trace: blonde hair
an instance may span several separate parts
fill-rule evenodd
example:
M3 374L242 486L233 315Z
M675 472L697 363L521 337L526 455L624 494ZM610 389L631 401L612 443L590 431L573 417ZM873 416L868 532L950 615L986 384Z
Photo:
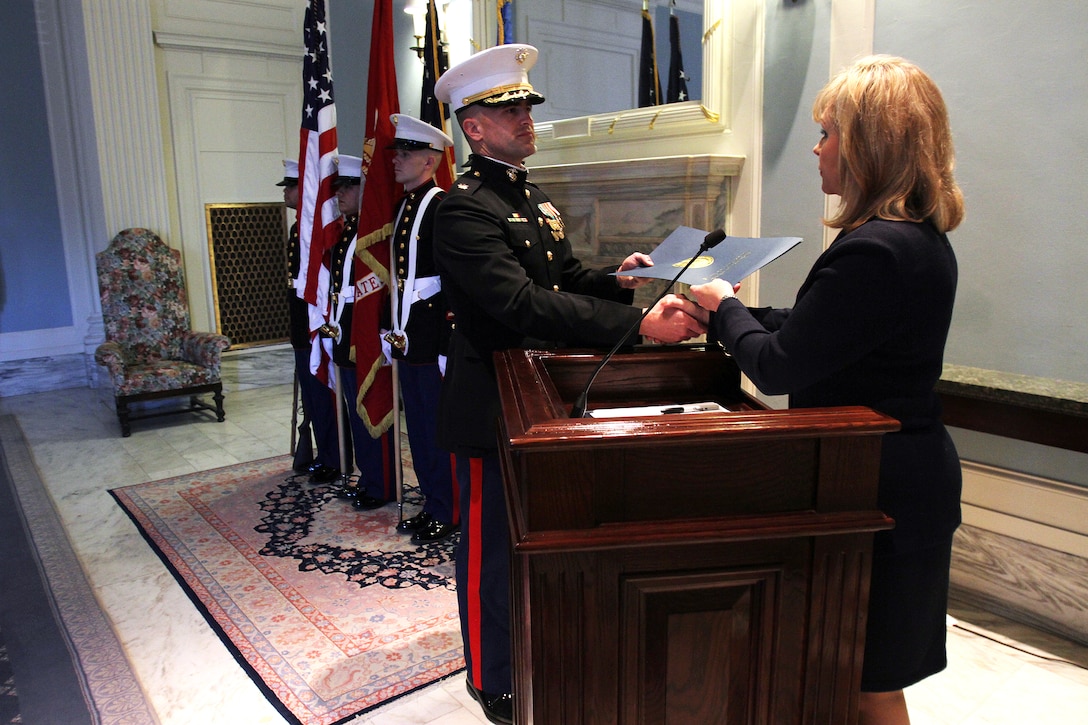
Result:
M919 222L929 219L942 233L952 230L964 219L964 197L953 176L954 152L947 110L937 85L919 67L900 58L877 54L862 59L834 77L818 94L813 106L813 119L839 132L839 167L842 203L837 213L824 223L850 231L872 218Z

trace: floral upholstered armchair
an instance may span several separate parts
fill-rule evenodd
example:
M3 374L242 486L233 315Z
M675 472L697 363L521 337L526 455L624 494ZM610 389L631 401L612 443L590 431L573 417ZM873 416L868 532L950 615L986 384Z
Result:
M154 233L146 229L131 228L117 234L106 250L95 255L106 341L96 349L95 361L108 369L114 390L117 413L124 438L131 434L130 421L168 413L213 410L221 423L225 418L220 370L220 353L230 346L230 339L218 334L195 332L190 329L190 318L178 251L171 249ZM188 395L189 407L133 416L129 410L129 403ZM202 402L198 395L212 393L214 406Z

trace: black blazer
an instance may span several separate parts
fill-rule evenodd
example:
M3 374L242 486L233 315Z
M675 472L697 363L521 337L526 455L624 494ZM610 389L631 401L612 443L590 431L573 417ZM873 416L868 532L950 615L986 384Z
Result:
M957 452L940 419L941 409L935 386L941 374L957 283L957 263L948 239L930 224L873 220L850 232L841 234L816 261L790 309L746 309L739 301L725 300L711 318L711 331L758 388L768 394L790 393L790 407L867 406L900 420L902 431L884 436L878 494L880 508L897 521L894 531L878 535L875 545L904 551L932 545L951 535L960 521L960 470Z

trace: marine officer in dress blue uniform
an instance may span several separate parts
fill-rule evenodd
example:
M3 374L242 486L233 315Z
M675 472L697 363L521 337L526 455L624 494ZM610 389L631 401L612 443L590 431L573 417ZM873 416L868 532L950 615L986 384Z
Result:
M372 437L358 410L356 401L358 386L355 364L350 357L353 307L357 292L354 260L355 245L362 190L361 157L339 155L337 177L334 183L338 204L345 223L340 238L331 250L330 289L332 327L338 332L333 349L333 358L342 382L342 391L347 409L355 461L359 474L358 485L347 490L355 509L366 510L378 508L394 498L394 447L391 433L387 430L377 438Z
M524 159L536 151L531 107L545 100L528 82L528 72L537 59L537 49L523 44L507 44L482 51L444 73L434 88L438 100L451 104L470 148L469 170L457 180L437 210L435 225L435 260L455 322L439 408L439 443L456 454L457 481L461 492L461 535L457 555L457 590L467 669L467 687L491 722L511 723L513 710L509 597L509 535L496 440L499 399L492 354L502 349L571 346L612 347L637 324L642 335L664 342L678 342L706 332L692 315L699 312L689 300L673 295L665 296L639 324L640 310L629 306L639 279L608 274L652 264L647 255L634 253L615 269L587 269L574 257L560 213L542 190L528 181Z
M443 540L457 531L459 503L455 494L452 456L437 445L437 409L451 320L434 262L433 247L434 214L445 193L433 180L446 148L453 145L453 139L439 129L411 116L393 114L390 118L395 127L393 168L395 181L404 186L406 193L398 206L391 243L391 266L394 276L389 323L383 335L383 347L397 368L414 470L425 500L422 512L397 524L398 531L412 534L412 542L418 544Z
M296 374L305 418L310 422L317 446L317 453L311 461L299 461L297 451L295 465L305 467L313 483L330 482L340 477L339 449L335 413L335 396L332 390L311 373L309 366L311 345L309 329L308 303L296 293L293 281L299 276L301 262L298 223L297 218L290 227L287 245L288 275L289 338L293 349ZM284 178L275 185L283 187L285 207L297 210L299 200L298 163L291 159L284 159Z

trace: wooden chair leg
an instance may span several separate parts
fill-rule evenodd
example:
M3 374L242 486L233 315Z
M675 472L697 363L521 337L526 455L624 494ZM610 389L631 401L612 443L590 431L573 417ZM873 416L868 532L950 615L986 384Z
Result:
M129 420L129 412L127 402L117 398L115 405L122 433L122 437L131 437L131 428Z
M224 397L221 388L217 388L213 393L213 398L215 403L217 418L217 422L223 422L225 419L225 413L223 405Z

